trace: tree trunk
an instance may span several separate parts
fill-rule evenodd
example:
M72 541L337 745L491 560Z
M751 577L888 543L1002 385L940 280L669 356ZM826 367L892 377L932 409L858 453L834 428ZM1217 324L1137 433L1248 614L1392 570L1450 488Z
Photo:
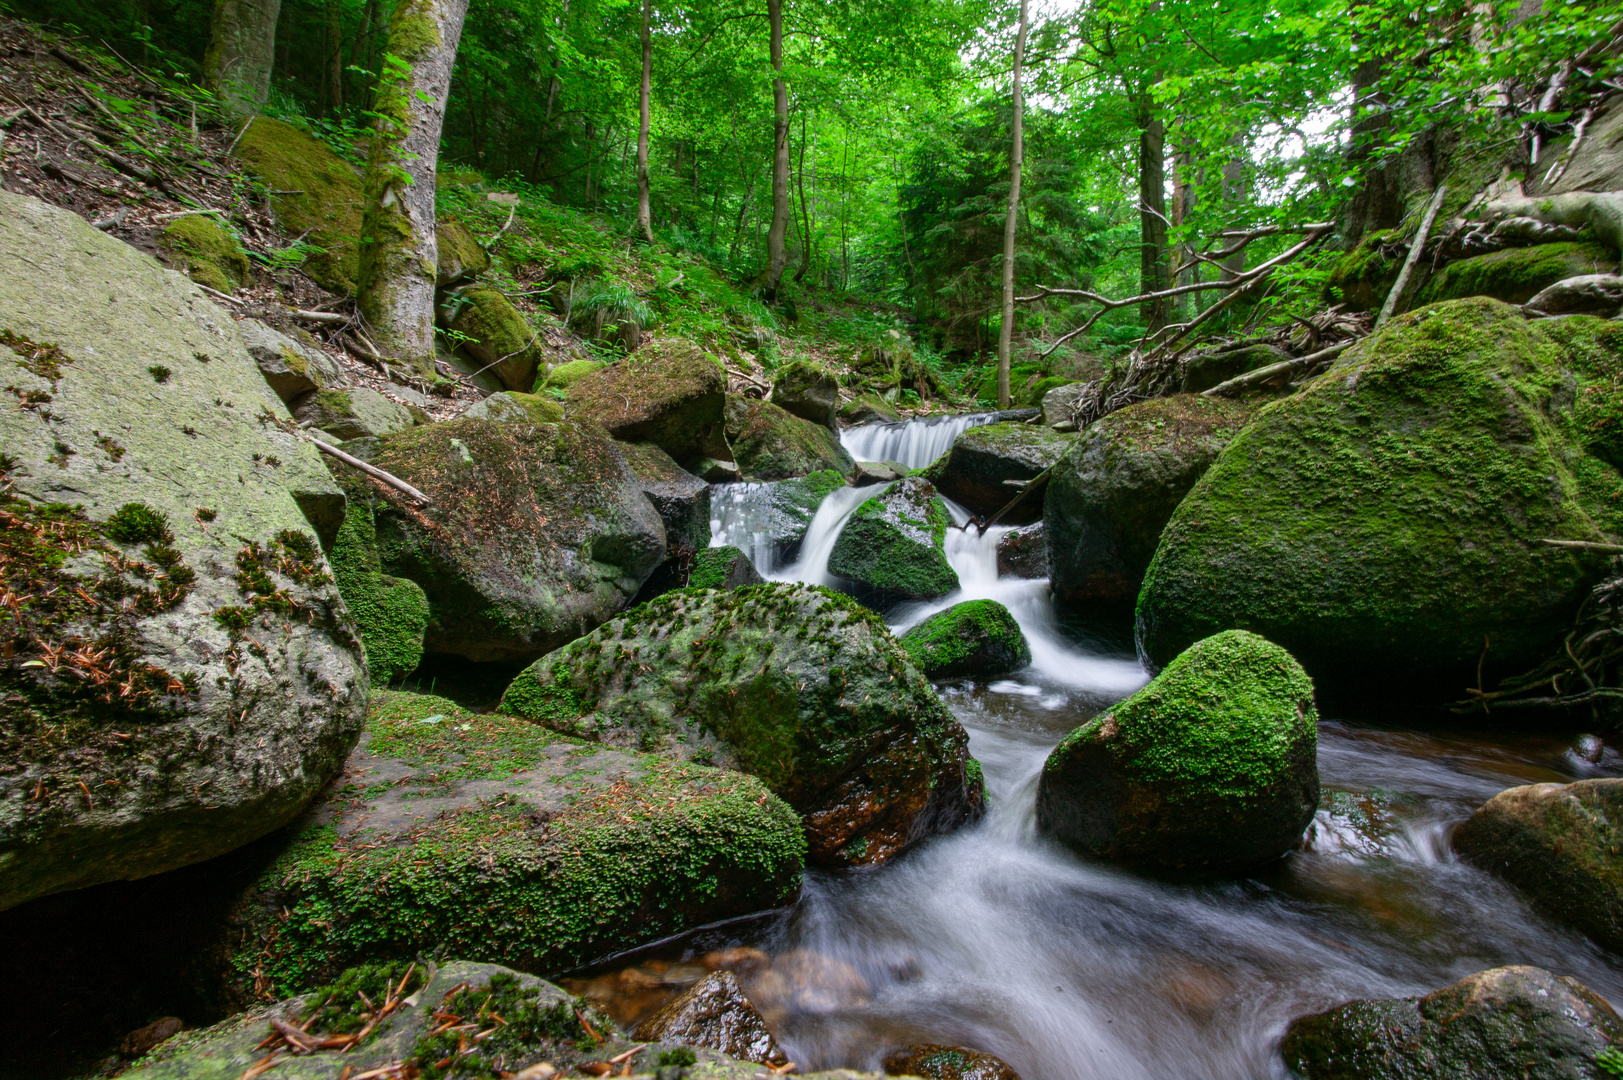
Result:
M378 346L387 354L410 363L426 375L434 374L434 296L437 261L435 187L439 142L454 64L468 0L402 0L391 21L388 55L375 98L374 136L365 181L366 209L362 236L359 311L374 331Z
M1016 238L1023 157L1023 116L1022 69L1028 29L1028 0L1021 0L1018 32L1013 61L1010 189L1004 234L1000 331L998 348L997 391L999 407L1006 410L1010 404L1010 375L1014 313L1014 289Z
M344 74L342 30L338 3L334 0L329 5L329 32L331 39L329 60L330 74L330 103L334 116L341 115L343 108L343 86Z
M770 60L773 71L774 117L774 150L772 188L772 219L767 238L767 266L763 291L770 300L776 298L787 263L785 240L788 224L789 123L787 89L783 74L782 0L768 0L770 31Z
M1222 170L1222 186L1225 214L1231 226L1238 227L1242 224L1237 218L1237 213L1245 193L1245 161L1238 156L1223 163ZM1245 253L1243 249L1221 262L1224 280L1236 279L1245 270ZM1236 139L1236 154L1244 154L1242 140Z
M1165 200L1165 128L1146 89L1137 94L1137 125L1140 131L1139 174L1141 277L1141 293L1157 292L1167 289L1167 257L1168 233ZM1169 321L1171 307L1167 297L1142 304L1141 312L1149 334L1165 327Z
M814 258L812 224L810 206L807 198L805 177L807 144L808 134L807 130L808 122L806 110L802 109L802 127L797 184L801 208L802 255L801 262L793 281L798 285L808 272Z
M227 112L239 118L256 115L267 99L274 59L276 27L280 9L280 0L215 0L211 22L211 39L204 57L204 84L216 94Z
M648 164L648 149L650 126L650 102L652 59L652 45L650 25L651 13L651 0L643 0L641 27L641 76L639 106L639 126L636 157L636 176L638 199L636 227L638 235L644 242L653 243L651 217L650 188Z

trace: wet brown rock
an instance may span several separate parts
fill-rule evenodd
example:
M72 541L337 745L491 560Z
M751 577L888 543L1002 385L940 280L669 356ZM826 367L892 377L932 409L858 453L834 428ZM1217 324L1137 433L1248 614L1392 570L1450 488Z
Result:
M1002 1060L981 1052L959 1047L933 1044L921 1044L898 1050L886 1056L883 1064L886 1073L893 1076L916 1076L936 1080L1020 1080L1018 1073Z
M1024 578L1040 579L1049 577L1049 565L1047 543L1043 522L1039 521L1029 526L1009 531L999 541L997 549L997 567L999 576L1012 576Z
M132 1059L143 1056L184 1029L184 1024L179 1018L170 1016L160 1018L126 1035L120 1044L119 1051L122 1056Z
M780 1063L785 1059L762 1018L731 972L720 971L710 975L677 997L637 1027L635 1034L638 1040L706 1046L736 1058L764 1063Z
M771 963L770 957L764 952L758 949L747 947L736 947L707 953L702 959L703 966L712 971L730 971L747 977L765 970Z

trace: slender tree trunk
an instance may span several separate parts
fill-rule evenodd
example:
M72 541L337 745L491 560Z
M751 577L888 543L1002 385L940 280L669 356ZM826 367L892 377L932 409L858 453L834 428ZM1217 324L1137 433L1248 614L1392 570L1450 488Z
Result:
M1226 215L1234 227L1241 223L1234 219L1245 194L1245 161L1238 156L1225 162L1222 167L1223 191ZM1245 270L1245 252L1241 250L1223 261L1222 269L1225 280L1237 277ZM1242 140L1236 139L1236 154L1243 154Z
M999 408L1008 409L1010 402L1010 376L1014 314L1014 291L1016 239L1023 159L1023 102L1022 83L1024 52L1028 33L1028 0L1021 0L1018 32L1013 61L1010 189L1004 234L1002 276L1001 319L998 348L997 391Z
M785 241L788 225L789 122L787 89L783 69L782 0L768 0L770 31L770 60L774 75L773 85L774 103L774 149L772 187L772 219L767 240L767 266L763 290L768 298L776 298L787 262Z
M807 274L814 258L811 212L806 192L805 174L808 131L807 112L803 109L800 153L797 174L797 184L801 208L802 257L800 265L793 279L794 283L799 284Z
M652 59L651 18L651 0L643 0L641 27L641 75L639 105L639 125L636 156L636 178L638 194L638 203L636 227L639 237L650 244L653 240L648 162L648 147L650 127L650 102Z
M239 117L256 115L268 97L275 52L275 34L281 0L215 0L211 21L211 38L204 57L204 84L216 94L227 112Z
M1172 159L1172 202L1169 208L1169 218L1173 229L1179 229L1189 221L1195 204L1196 188L1191 172L1193 167L1192 155L1182 136L1181 120L1174 128L1174 142L1176 147ZM1189 244L1180 242L1170 252L1169 280L1179 286L1194 283L1198 275L1198 265L1193 256L1193 249ZM1174 298L1170 312L1173 316L1178 317L1184 301Z
M343 90L344 68L342 55L343 49L343 39L339 7L336 0L329 0L329 32L331 39L329 62L331 86L330 104L335 116L341 114L343 109Z
M1166 289L1168 232L1165 199L1165 128L1146 89L1137 94L1137 125L1140 131L1139 166L1139 189L1141 273L1141 292L1148 293ZM1141 313L1150 334L1165 327L1170 320L1170 299L1163 298L1142 304Z
M373 142L365 180L366 207L361 254L360 312L375 332L375 340L386 354L409 362L426 374L434 373L434 296L437 256L435 206L435 185L440 137L455 59L469 0L402 0L392 19L387 62L379 80Z

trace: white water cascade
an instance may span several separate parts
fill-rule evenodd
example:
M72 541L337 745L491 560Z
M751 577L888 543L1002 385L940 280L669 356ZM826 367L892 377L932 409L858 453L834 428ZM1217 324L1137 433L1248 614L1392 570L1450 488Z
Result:
M873 423L845 429L841 434L841 444L856 460L876 462L894 461L912 468L922 468L930 464L948 449L962 432L970 428L993 423L996 413L933 417L896 424Z

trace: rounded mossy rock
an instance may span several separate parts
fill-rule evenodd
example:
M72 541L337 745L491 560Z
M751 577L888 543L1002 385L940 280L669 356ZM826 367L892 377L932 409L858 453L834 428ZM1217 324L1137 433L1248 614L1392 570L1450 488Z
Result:
M372 483L381 572L417 582L427 595L431 613L424 647L478 661L527 662L595 627L624 607L665 555L667 534L616 445L596 426L566 422L539 426L463 418L350 446L355 455L413 485L433 501L425 508L390 486Z
M777 480L803 476L817 471L830 470L846 476L856 464L830 428L796 416L769 402L728 394L725 405L725 434L734 460L745 480Z
M560 404L548 397L513 391L503 391L484 398L466 410L462 415L469 418L511 423L534 424L554 423L564 419L564 410Z
M622 442L653 442L679 463L725 451L720 432L726 389L726 369L721 361L695 344L681 340L660 340L647 345L617 362L577 378L568 387L567 409L571 418L599 423Z
M939 598L960 587L958 576L949 564L944 551L945 534L950 521L948 511L928 480L911 476L888 486L885 490L861 504L848 519L831 552L828 565L829 571L853 583L864 597L883 604L898 600L926 600Z
M500 289L478 284L460 288L453 294L456 313L449 328L460 336L458 350L480 369L489 372L506 390L528 393L533 387L542 357L537 332Z
M345 784L325 796L230 909L221 972L237 1000L251 1000L256 972L278 994L330 980L348 965L431 953L496 956L532 973L563 970L704 924L782 906L798 895L806 845L799 817L759 780L740 772L579 742L517 716L472 713L441 697L375 690L365 734L345 765Z
M491 265L490 257L468 226L457 218L439 220L436 224L437 271L436 287L445 288L469 282L487 271Z
M244 348L229 316L187 279L66 210L0 191L0 382L10 387L11 407L0 411L0 591L12 597L0 677L0 910L46 894L157 874L221 855L284 825L336 774L359 733L367 694L366 661L317 539L331 537L344 516L344 497Z
M369 482L362 482L355 470L341 470L340 482L349 496L348 513L328 553L336 583L360 635L373 685L386 686L416 670L423 655L424 636L430 614L426 595L417 583L381 573Z
M264 117L254 118L238 142L235 152L247 173L266 187L279 224L289 235L303 235L311 247L300 269L324 288L350 297L357 293L359 274L359 250L365 201L361 182L354 168L325 143L284 122Z
M884 1058L883 1065L887 1075L917 1077L927 1080L1021 1080L1017 1072L1004 1061L989 1054L963 1047L935 1044L918 1044L890 1052Z
M1286 1066L1306 1080L1478 1080L1501 1077L1534 1080L1599 1080L1611 1074L1597 1063L1598 1056L1623 1039L1623 1022L1604 999L1576 980L1534 967L1512 965L1476 973L1423 997L1357 1000L1292 1021L1280 1049Z
M1605 568L1602 556L1539 544L1545 538L1604 542L1619 531L1616 469L1587 450L1595 436L1578 425L1595 383L1548 330L1495 300L1473 299L1442 304L1399 317L1347 353L1301 392L1261 408L1173 512L1145 577L1136 608L1139 648L1153 666L1164 664L1194 641L1231 627L1249 629L1283 645L1305 665L1322 691L1339 696L1410 694L1431 699L1461 696L1463 688L1529 669L1558 648L1578 606Z
M834 430L837 426L836 416L839 405L839 384L833 374L820 365L807 361L796 360L789 363L779 370L774 380L770 398L771 402L798 417Z
M1470 862L1500 876L1528 893L1535 905L1553 917L1574 925L1609 951L1623 949L1623 831L1623 779L1592 779L1566 785L1546 783L1515 787L1496 795L1453 831L1453 847Z
M701 551L711 543L711 494L709 484L683 469L668 454L653 443L620 443L615 445L639 481L644 494L659 515L666 531L668 551L672 552Z
M1199 395L1185 394L1136 403L1088 425L1053 470L1044 495L1043 511L1048 539L1049 573L1057 600L1074 608L1130 611L1163 531L1180 502L1249 419L1253 408L1238 402Z
M901 422L900 415L890 403L877 394L863 393L841 406L838 412L838 418L847 424L853 426L871 423L883 423L892 424Z
M1616 272L1618 265L1617 253L1595 242L1559 242L1526 247L1514 247L1450 263L1440 271L1433 274L1419 294L1418 303L1425 304L1473 296L1485 296L1511 304L1523 304L1548 286L1570 277Z
M538 384L538 389L566 391L582 378L600 370L607 366L605 362L591 359L579 359L556 365Z
M367 387L347 387L316 390L294 401L291 407L294 418L304 425L327 433L342 441L390 435L412 428L417 422L408 408Z
M984 792L970 774L967 735L880 618L846 597L813 586L773 583L728 591L686 590L658 597L540 660L513 680L500 708L578 737L736 768L757 776L803 817L812 861L825 867L882 862L915 840L954 828L981 813Z
M938 492L981 517L991 517L1011 502L1029 482L1058 462L1077 437L1038 424L996 423L968 428L959 435L947 452L925 469L923 476L933 483ZM1004 517L1007 524L1025 524L1036 520L1042 514L1042 500L1030 495Z
M732 545L703 549L694 556L687 583L687 588L730 590L752 585L764 584L764 579L745 553Z
M1266 863L1295 847L1319 803L1316 718L1312 682L1286 650L1245 631L1228 631L1192 645L1145 688L1072 731L1048 756L1039 783L1036 812L1038 830L1085 855L1155 870L1238 871Z
M210 214L188 214L168 222L159 233L158 246L170 263L185 271L196 282L222 293L231 294L251 280L251 264L239 241Z
M236 324L238 335L269 385L285 403L291 403L319 389L339 389L347 385L349 380L340 363L322 349L310 335L296 329L290 334L283 334L258 319L241 319Z
M901 643L928 678L972 677L993 678L1009 674L1028 666L1032 659L1029 645L1015 619L1005 606L993 600L985 599L959 603L920 622L902 635Z

